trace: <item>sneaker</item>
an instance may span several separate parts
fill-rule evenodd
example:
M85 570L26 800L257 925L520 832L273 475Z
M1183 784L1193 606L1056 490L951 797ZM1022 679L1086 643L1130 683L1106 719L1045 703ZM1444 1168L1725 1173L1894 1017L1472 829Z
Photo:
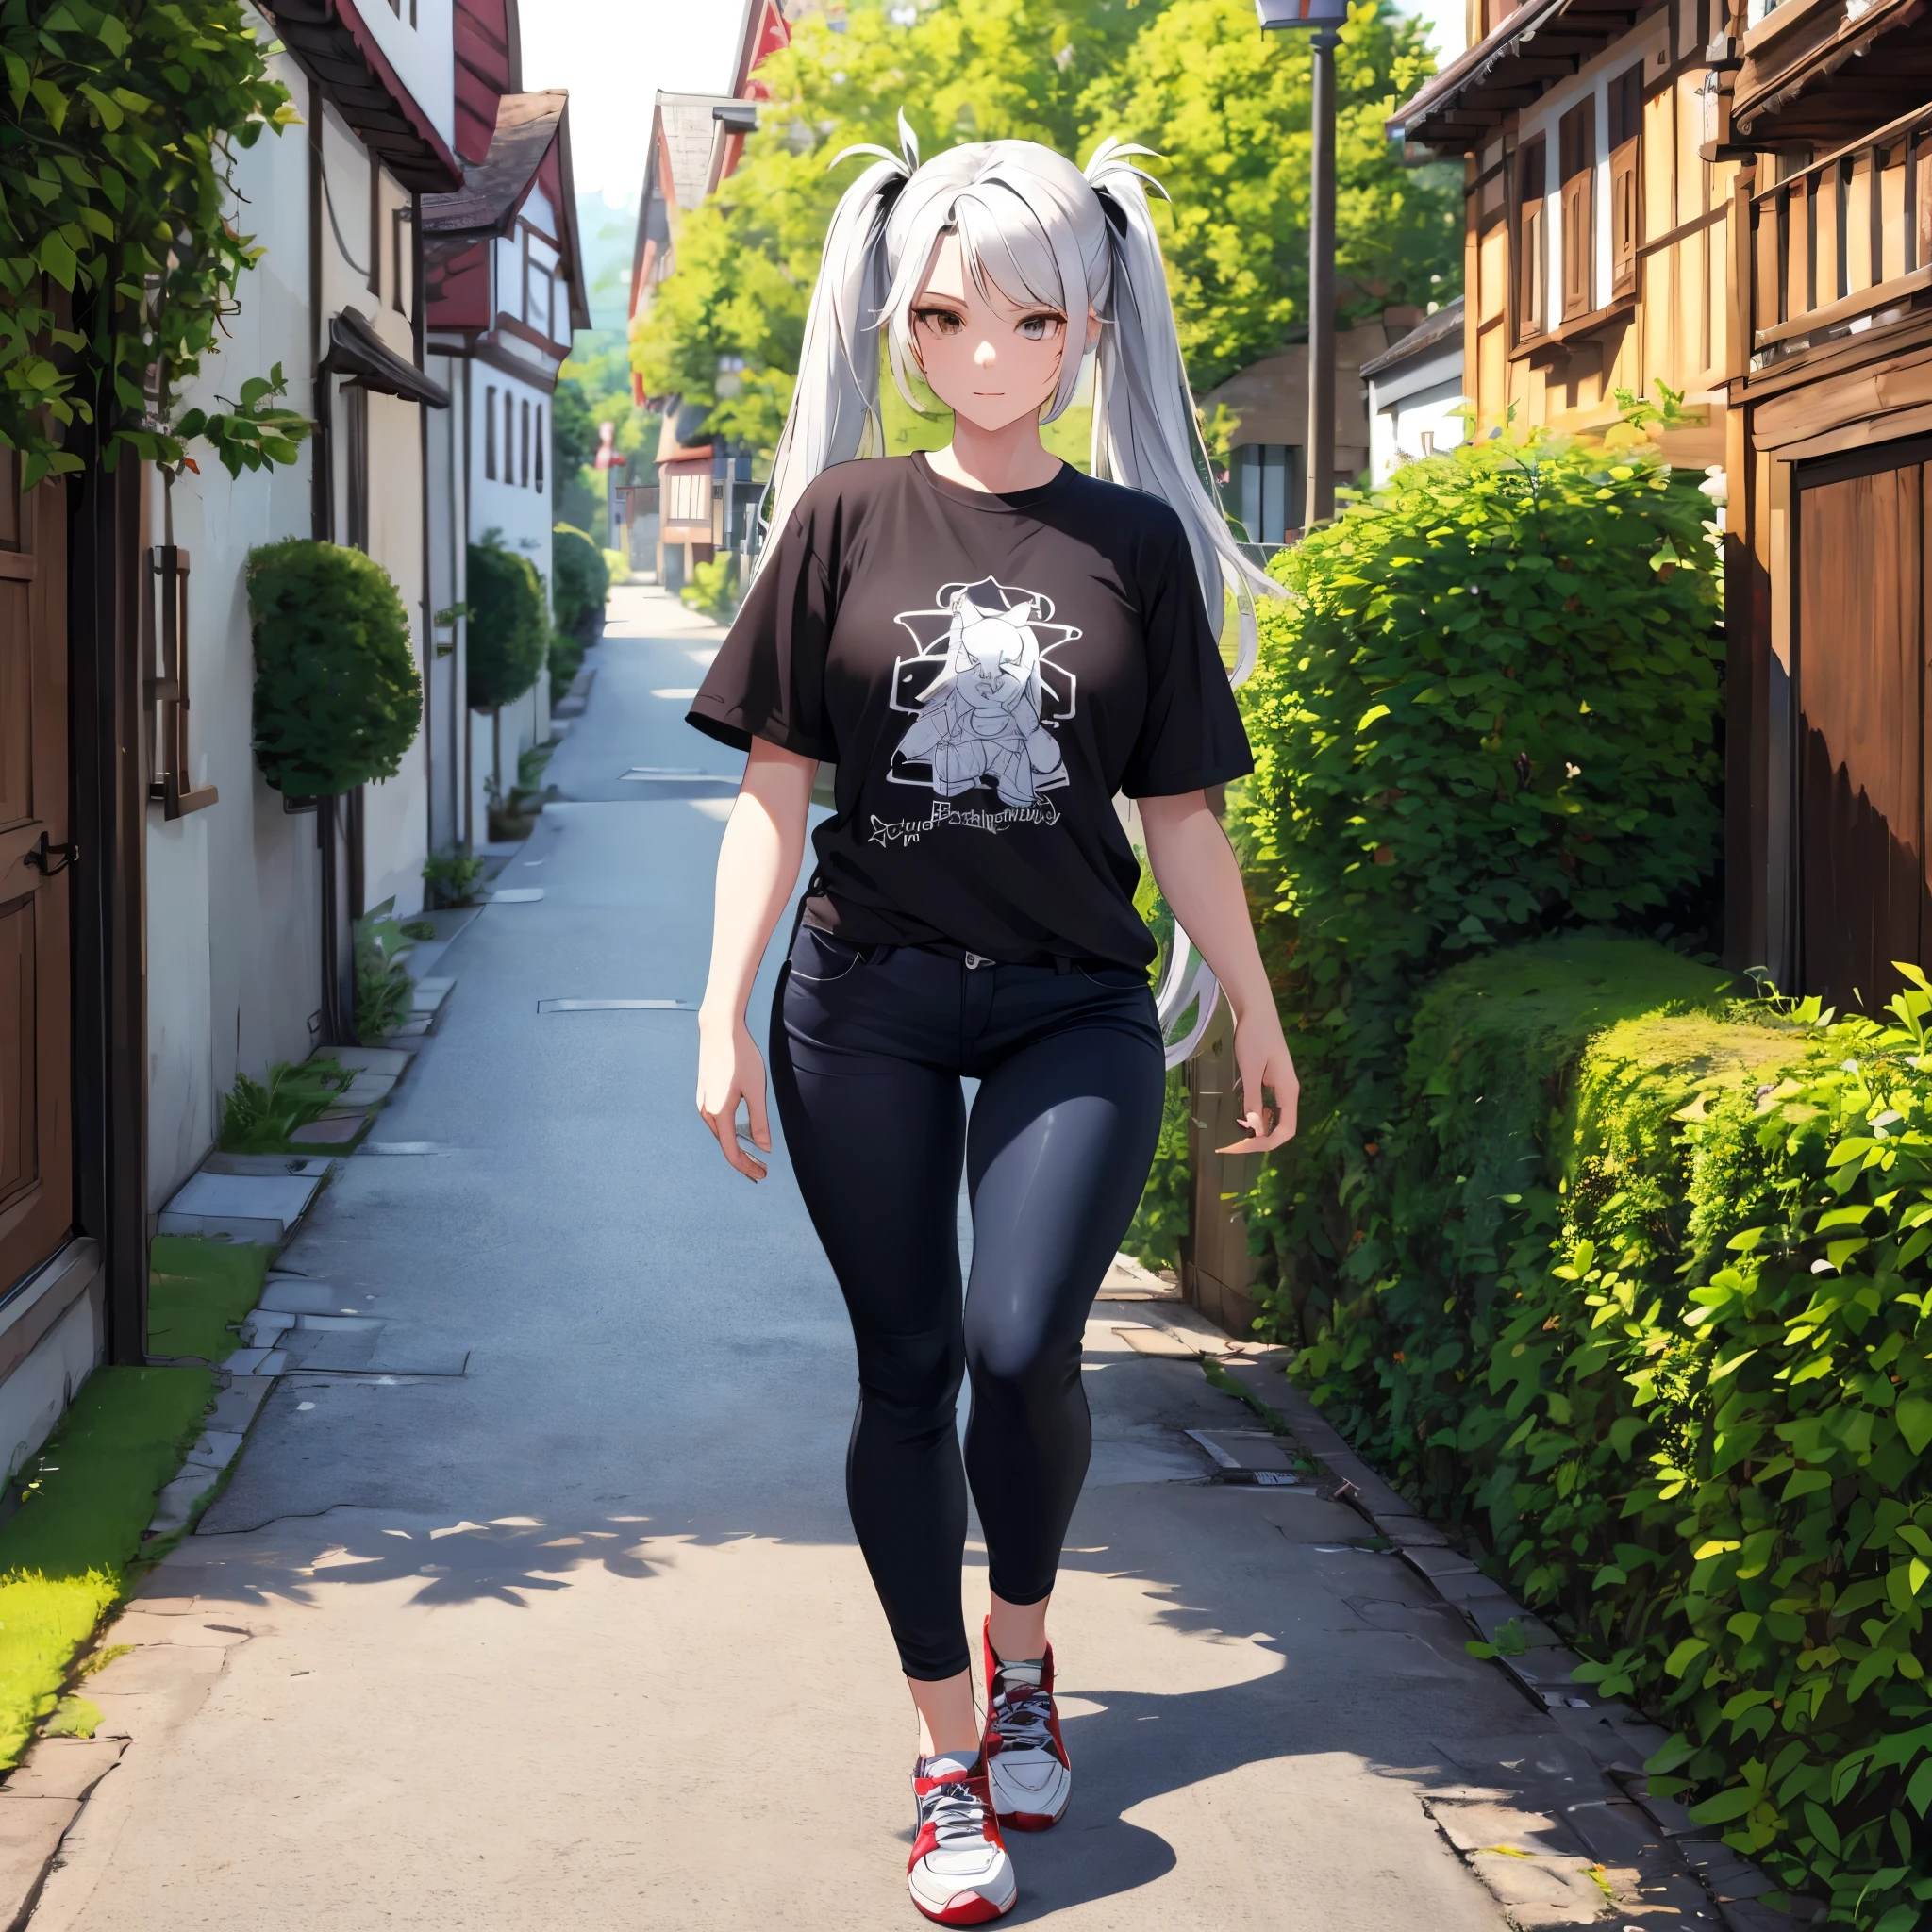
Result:
M982 1750L997 1820L1003 1825L1024 1831L1047 1830L1062 1818L1071 1797L1071 1770L1057 1714L1051 1645L1040 1661L1002 1664L991 1648L989 1629L983 1636L987 1688L987 1719Z
M908 1888L915 1907L927 1918L945 1925L972 1925L993 1920L1010 1910L1017 1898L1017 1881L991 1807L986 1776L950 1771L930 1778L914 1772L917 1829L908 1870Z

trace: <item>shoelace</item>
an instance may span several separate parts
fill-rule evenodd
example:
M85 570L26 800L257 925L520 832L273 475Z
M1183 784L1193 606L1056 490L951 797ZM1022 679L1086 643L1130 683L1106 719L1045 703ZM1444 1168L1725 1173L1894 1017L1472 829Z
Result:
M985 1827L985 1807L964 1779L948 1779L917 1799L921 1824L932 1824L940 1848L944 1848L959 1842L984 1840Z
M1041 1687L1017 1685L995 1695L992 1709L993 1723L1005 1748L1052 1750L1053 1740L1047 1724L1053 1707L1050 1694Z

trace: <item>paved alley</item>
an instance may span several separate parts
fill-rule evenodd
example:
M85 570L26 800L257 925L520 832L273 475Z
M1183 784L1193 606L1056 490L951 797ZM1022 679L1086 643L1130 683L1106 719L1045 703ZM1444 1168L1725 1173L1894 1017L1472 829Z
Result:
M539 1010L551 1000L698 999L706 963L711 870L739 761L680 721L719 634L656 591L617 591L589 706L549 769L561 796L497 884L543 895L488 907L443 956L457 987L368 1150L347 1160L282 1262L384 1321L369 1374L285 1375L260 1415L233 1484L130 1611L125 1640L151 1646L102 1675L102 1707L135 1740L75 1825L31 1922L37 1932L363 1928L911 1927L903 1877L914 1723L841 1498L854 1355L837 1292L782 1161L758 1189L726 1169L692 1111L695 1021L690 1009ZM1133 1353L1114 1331L1121 1304L1090 1324L1089 1386L1099 1441L1053 1613L1076 1794L1062 1828L1015 1842L1023 1902L1009 1922L1125 1932L1296 1927L1302 1932L1500 1932L1502 1910L1436 1832L1418 1794L1468 1781L1488 1742L1546 1725L1499 1673L1465 1655L1466 1630L1346 1507L1306 1491L1207 1485L1208 1459L1181 1431L1246 1420L1191 1363Z

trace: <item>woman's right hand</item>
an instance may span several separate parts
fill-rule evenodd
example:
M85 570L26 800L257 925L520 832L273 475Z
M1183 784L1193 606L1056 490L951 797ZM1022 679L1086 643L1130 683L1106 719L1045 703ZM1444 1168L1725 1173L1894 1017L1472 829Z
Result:
M767 1112L765 1071L762 1059L742 1019L714 1019L702 1010L699 1017L699 1065L696 1105L730 1165L755 1181L765 1178L768 1171L739 1141L736 1123L740 1099L747 1106L751 1138L758 1148L769 1154L771 1141Z

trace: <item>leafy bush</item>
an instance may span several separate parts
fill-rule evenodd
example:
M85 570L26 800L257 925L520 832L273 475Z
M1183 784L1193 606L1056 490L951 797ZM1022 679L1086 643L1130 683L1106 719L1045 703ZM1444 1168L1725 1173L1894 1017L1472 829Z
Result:
M355 922L353 931L356 977L356 1025L358 1039L380 1041L408 1019L412 1008L414 981L403 963L412 944L393 916L393 895Z
M606 548L601 553L604 559L610 584L619 585L630 582L633 575L629 559L623 551Z
M728 554L694 567L691 580L680 591L681 601L722 624L727 624L735 617L740 599L735 562Z
M582 666L587 647L580 637L559 631L552 633L547 655L551 699L554 704L568 692Z
M333 1059L314 1059L303 1064L277 1063L270 1069L265 1084L238 1074L233 1091L225 1098L218 1147L231 1153L266 1153L285 1151L294 1129L318 1120L351 1083L352 1074Z
M441 902L451 907L463 907L473 903L475 891L486 869L486 860L453 848L447 853L433 855L424 864L422 876Z
M422 689L402 599L381 566L357 549L293 538L253 550L248 557L247 587L255 641L254 724L256 756L268 783L292 798L338 793L368 781L394 776L422 723Z
M1264 1167L1248 1207L1250 1226L1290 1282L1296 1312L1374 1278L1375 1255L1356 1253L1359 1223L1349 1202L1370 1148L1387 1139L1409 1005L1424 980L1463 954L1588 923L1665 930L1702 919L1720 836L1715 555L1703 529L1706 500L1627 427L1609 448L1534 433L1476 442L1401 469L1389 486L1274 561L1291 599L1261 609L1261 662L1241 695L1257 762L1237 829L1264 915L1264 941L1304 1080L1301 1135Z
M611 579L604 551L584 532L561 522L553 527L552 597L557 627L565 632L574 632L602 614Z
M1410 1488L1441 1511L1474 1514L1525 1599L1599 1659L1582 1670L1607 1694L1632 1694L1675 1731L1651 1765L1653 1790L1692 1800L1695 1816L1793 1887L1831 1893L1834 1923L1907 1932L1932 1896L1932 1702L1924 1674L1932 1658L1932 991L1916 972L1889 1025L1714 999L1719 978L1643 941L1582 936L1514 949L1445 973L1419 1005L1403 1088L1404 1138L1367 1165L1357 1197L1364 1224L1405 1230L1384 1248L1382 1272L1300 1356L1295 1375Z
M494 530L468 548L467 697L473 709L494 709L513 702L530 690L543 667L550 630L541 578L529 559L505 547Z

